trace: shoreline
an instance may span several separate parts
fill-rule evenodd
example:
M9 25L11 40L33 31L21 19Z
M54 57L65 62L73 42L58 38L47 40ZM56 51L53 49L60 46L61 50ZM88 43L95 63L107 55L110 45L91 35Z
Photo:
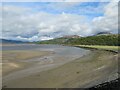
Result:
M76 67L77 64L76 61L79 62L83 63L85 66L88 67L86 68L84 67L87 70L87 68L92 68L91 66L93 65L93 68L94 66L96 67L94 64L91 63L95 63L93 61L91 61L93 57L93 58L96 57L97 58L96 55L98 55L99 56L99 54L101 54L101 57L106 57L102 54L102 52L104 52L107 56L109 56L109 54L111 55L114 55L105 51L98 51L98 50L97 51L95 50L95 51L91 51L95 53L90 55L90 56L89 55L86 56L86 55L80 58L82 58L69 62L61 66L49 70L51 70L44 71L34 74L27 77L25 77L21 79L18 79L18 80L13 80L13 82L12 83L9 83L7 82L8 83L7 86L9 88L9 87L14 87L14 84L16 86L16 89L17 87L23 86L23 89L25 87L26 88L27 85L28 87L32 87L32 88L44 88L44 87L49 88L50 86L51 88L57 88L57 87L59 88L60 87L61 88L62 87L63 88L67 87L67 88L72 88L70 87L70 82L71 82L71 80L73 80L75 84L76 83L77 86L76 87L82 87L83 86L83 87L86 87L84 86L85 84L82 83L84 80L82 82L79 82L79 79L77 80L77 79L75 79L75 77L76 75L71 77L69 75L71 73L71 75L74 75L72 74L73 73L73 71L76 71L76 74L79 74L80 71L78 72L78 71L76 71L76 69L79 70L79 69L81 70L80 68L82 66L83 69L83 65L82 64L78 63L78 65L80 65L79 67ZM60 80L57 77L61 77L60 72L61 72L61 74L63 74L63 77L65 77L67 74L70 78L68 80L65 81L61 79ZM38 85L35 87L29 83L29 82L33 81L36 84ZM83 77L86 76L86 78L89 78L89 77L95 78L91 76L91 74L90 75L89 77L88 76L86 76L86 74L83 76L80 75L80 77ZM110 67L113 67L111 66L112 64L109 63L107 60L105 60L107 64L108 63L108 66L110 64ZM55 84L54 82L54 80L58 80L58 85ZM82 71L82 73L85 73L86 72L86 73L91 73L89 71L84 71L84 72ZM98 71L100 67L100 71L102 69L102 66L98 67ZM67 84L64 86L64 84L66 81L69 81L69 82L67 82ZM98 76L96 77L96 79L99 78L99 75L97 74L97 72L95 74L97 74ZM73 68L69 69L70 68L69 65L73 65L71 67L73 67ZM94 83L89 85L88 83L89 87L92 86ZM56 76L56 74L58 75L57 77L53 77L54 75ZM98 72L100 75L102 75L101 73L101 71L100 72ZM23 85L22 83L26 83L26 85ZM63 72L67 72L65 73L66 75L63 74ZM47 80L48 83L45 82L43 82ZM91 80L86 82L91 82L92 83ZM68 70L73 70L72 72ZM62 85L61 82L64 82ZM35 79L36 76L37 80ZM94 59L96 63L96 60ZM39 74L40 74L40 77L39 77ZM79 86L79 85L82 85L82 86ZM88 64L87 66L85 65ZM72 84L74 85L73 83L71 83ZM97 54L98 52L99 54ZM95 56L94 54L96 54ZM99 61L97 61L98 63ZM87 63L85 64L85 62ZM79 77L78 75L77 77ZM34 78L33 80L32 78ZM47 78L49 78L48 80ZM72 79L73 77L74 79ZM34 79L36 80L34 81ZM24 82L24 80L26 81ZM19 84L17 84L19 82ZM80 84L78 85L78 83ZM39 84L36 83L39 83ZM52 83L52 84L49 84ZM72 86L75 87L75 86ZM90 59L91 58L91 60ZM111 61L112 62L112 60ZM91 64L89 65L89 64ZM73 69L73 68L75 68ZM106 72L104 71L104 72ZM55 74L55 73L57 73ZM39 84L41 84L39 85ZM101 53L100 52L101 52ZM90 61L89 60L90 60ZM90 61L91 61L91 62ZM75 63L76 63L76 64ZM103 64L104 64L104 63ZM99 65L98 65L99 66ZM103 68L104 69L104 68ZM91 69L92 70L92 69ZM94 69L93 69L94 70ZM67 70L67 71L66 71ZM69 71L69 72L68 71ZM109 72L110 73L110 72ZM59 73L59 74L58 73ZM106 73L107 74L107 73ZM103 75L104 76L104 75ZM105 77L104 77L105 78ZM45 79L46 78L46 79ZM84 79L84 78L83 78ZM50 80L49 79L50 79ZM48 81L49 80L49 81ZM70 81L69 81L70 80ZM75 80L75 81L74 80ZM86 80L85 81L86 81ZM104 80L103 80L104 81ZM41 81L42 81L42 82ZM84 82L85 83L85 82ZM98 82L97 82L98 83ZM81 84L80 83L81 83ZM87 83L86 84L87 84ZM100 84L100 83L99 83Z
M90 47L95 45L93 45L89 46L91 45L86 46L88 45L74 45L74 47L83 48L91 50L96 50L105 51L112 52L118 54L119 52L119 46L115 46L118 47L118 50L114 50L110 49L112 50L108 49L104 48L105 49L101 48L93 47ZM104 47L103 45L102 47ZM108 47L109 47L109 46L108 45Z
M50 69L45 69L39 68L36 70L41 70L43 71L39 72L32 73L23 77L22 72L20 73L22 74L16 73L15 75L16 79L12 80L12 82L8 80L8 81L3 83L3 87L6 88L29 88L68 88L87 88L98 85L107 81L107 82L111 82L113 80L117 79L117 68L118 68L116 64L118 63L117 61L117 57L118 53L111 51L107 50L109 51L98 49L90 48L83 48L92 51L91 52L91 53L85 55L79 58L69 62L59 65L60 62L64 62L65 62L64 59L61 61L61 60L62 58L55 58L59 61L60 61L57 65L57 63L54 62L53 68L49 68L52 66L49 67L49 63L47 64L46 62L45 66ZM29 69L31 73L33 69ZM78 45L77 48L82 48L84 47L78 47ZM24 72L23 74L27 71L22 71ZM17 77L21 77L22 78L17 78ZM76 46L72 46L72 47L76 47ZM40 65L42 64L38 64L38 66ZM33 63L30 64L33 66L35 66L31 64ZM35 71L34 68L33 71ZM35 84L32 84L33 82ZM29 61L28 59L27 61ZM30 83L31 81L32 83ZM8 78L9 80L9 77ZM4 79L3 80L4 82ZM57 82L59 83L56 83Z
M120 78L119 75L119 71L117 72L118 76L117 74L118 77L112 80L111 80L108 82L101 83L93 86L90 86L89 89L105 89L103 88L114 89L116 88L117 90L119 87L119 82ZM87 47L87 45L76 45L73 47L83 48L84 49L91 50L104 51L111 52L116 55L118 55L118 60L119 58L119 47L118 45L118 50L116 51L114 50L102 49L91 47ZM88 89L84 89L87 90L88 90ZM119 62L117 63L119 64ZM119 65L118 66L119 69ZM88 46L89 46L89 45L88 44Z

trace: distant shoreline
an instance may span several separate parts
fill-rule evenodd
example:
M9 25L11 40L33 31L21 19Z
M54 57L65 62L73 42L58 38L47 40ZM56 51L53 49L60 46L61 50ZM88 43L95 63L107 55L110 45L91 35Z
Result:
M113 48L110 49L104 48L105 46L98 46L101 48L97 48L97 46L93 45L76 45L73 47L83 48L91 50L100 50L112 52L117 54L118 52L119 54L119 46L106 46L108 47L115 47L116 50L111 49ZM117 49L118 47L118 51ZM93 46L94 46L94 47L93 48Z
M72 46L67 45L70 47L83 48L89 50L91 50L92 53L85 55L77 59L67 63L58 67L53 67L55 68L46 71L46 70L37 73L31 74L31 76L24 77L20 79L18 78L17 78L11 82L9 82L9 81L3 84L3 87L7 86L8 88L10 87L14 87L15 85L18 87L22 87L22 86L26 87L41 88L48 87L48 88L52 87L53 88L58 87L58 88L60 87L65 88L63 87L71 88L71 85L72 83L73 87L77 87L75 88L81 87L79 88L84 87L82 88L86 87L88 88L92 86L93 87L100 84L105 82L106 81L110 82L113 80L114 80L118 79L116 74L117 68L117 55L120 53L110 50L98 49L102 47L96 48L89 47L77 46ZM34 82L36 85L36 87L33 85L28 82ZM59 59L62 63L62 58L57 58L59 62ZM67 79L63 79L64 77L69 78ZM58 82L59 83L55 83L54 80ZM67 82L70 81L71 81L72 79L72 82ZM65 85L64 87L64 83L66 83ZM65 46L67 46L66 44ZM111 71L112 69L112 73ZM107 77L108 75L108 79ZM50 82L49 80L50 78Z
M58 66L60 67L55 67L49 70L43 70L45 71L35 73L30 75L26 77L21 78L17 78L14 80L6 82L3 85L3 87L7 86L9 88L15 87L17 88L21 87L25 88L29 87L36 88L45 88L43 87L50 88L84 88L84 87L88 88L92 86L98 85L105 82L105 81L109 82L112 80L118 79L117 78L117 57L114 53L106 51L100 50L92 50L91 48L92 52L92 53L85 55L84 56L69 62L64 64L65 65ZM62 58L56 58L62 62ZM35 86L31 83L29 82L33 82L36 86ZM72 45L71 47L73 47Z

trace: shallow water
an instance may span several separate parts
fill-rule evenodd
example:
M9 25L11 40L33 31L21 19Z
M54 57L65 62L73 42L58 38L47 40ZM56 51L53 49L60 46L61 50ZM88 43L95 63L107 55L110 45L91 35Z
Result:
M55 53L55 55L66 56L77 57L82 56L89 52L89 50L82 49L80 48L67 46L57 45L43 45L29 44L18 44L18 45L4 46L2 46L2 50L4 51L5 50L30 50L45 51L54 51Z
M28 50L33 51L53 51L54 53L40 57L30 58L32 59L26 60L17 60L18 63L16 64L19 64L19 62L24 62L28 64L28 67L23 67L23 69L17 70L8 74L3 76L2 80L3 86L12 87L33 87L37 88L34 83L33 85L29 82L33 82L39 85L38 82L42 81L41 84L42 84L41 86L43 87L47 80L51 79L52 82L54 82L53 78L57 73L57 75L56 79L54 79L59 81L58 77L61 77L62 74L64 78L65 77L71 75L70 76L72 75L72 78L67 79L65 78L65 80L61 79L60 78L60 82L58 82L61 86L61 82L67 82L68 79L69 81L76 80L72 83L74 86L74 82L75 82L79 85L81 85L77 87L88 87L102 83L107 81L109 78L114 76L115 78L117 77L113 75L117 72L116 66L116 62L115 60L112 61L113 58L110 58L106 52L105 55L98 52L99 51L93 52L92 52L88 50L80 48L67 46L57 45L44 45L26 44L20 44L18 45L7 46L3 46L3 50ZM93 56L91 57L86 56L82 58L84 59L80 59L81 56L86 55L88 54ZM64 86L67 87L71 87L71 81L67 84L70 85L70 86ZM96 55L99 57L94 60L95 59L93 59ZM84 65L83 63L80 63L80 61L84 62L83 60L85 60L85 61ZM51 75L50 78L46 74ZM104 56L109 57L105 59L102 59L106 57ZM31 63L32 61L32 66L30 63L29 65L29 61ZM79 71L81 73L76 73ZM44 79L40 78L42 77L46 79ZM85 82L90 82L86 84ZM69 63L71 61L73 61L73 62ZM78 63L76 63L77 60ZM47 71L51 70L50 71L50 72ZM84 79L83 80L83 81L80 80ZM109 54L111 55L110 52ZM101 57L103 58L98 58ZM98 59L97 61L95 60ZM75 59L75 64L74 61ZM95 61L94 63L92 62ZM79 59L77 59L78 57ZM87 63L86 61L87 59ZM101 66L100 64L101 62ZM52 70L53 68L53 72ZM45 75L44 73L45 71ZM62 87L64 87L63 85ZM93 54L90 54L91 53ZM114 61L114 64L113 62ZM14 62L13 63L14 65ZM64 72L66 73L63 73ZM64 81L61 81L62 80ZM54 85L53 86L54 88Z
M26 77L24 76L30 75L34 73L40 72L44 70L48 70L46 69L57 67L71 61L81 57L82 56L87 54L91 52L88 50L83 49L75 47L66 46L58 45L44 45L28 44L19 44L19 45L3 46L2 47L3 52L5 50L31 50L29 51L33 50L36 51L34 50L39 51L52 51L55 53L41 57L32 58L28 60L15 60L19 63L20 62L36 62L36 64L35 64L31 67L30 65L30 68L24 68L23 70L17 71L6 76L4 76L4 80L3 81L15 79L15 77L17 78L22 77Z

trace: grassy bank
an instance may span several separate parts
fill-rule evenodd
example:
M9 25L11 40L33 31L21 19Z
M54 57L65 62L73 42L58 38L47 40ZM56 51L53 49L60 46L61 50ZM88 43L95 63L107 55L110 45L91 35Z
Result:
M74 45L74 46L83 48L96 49L101 50L112 51L117 53L119 50L120 46L106 46L94 45Z
M120 35L120 34L112 34L110 35L104 35L90 36L86 37L74 38L66 38L60 37L62 38L57 38L50 40L43 41L39 42L35 42L38 44L55 44L66 45L79 47L83 48L96 49L110 51L117 53L119 50L119 46L120 48L119 44L120 46L118 38Z

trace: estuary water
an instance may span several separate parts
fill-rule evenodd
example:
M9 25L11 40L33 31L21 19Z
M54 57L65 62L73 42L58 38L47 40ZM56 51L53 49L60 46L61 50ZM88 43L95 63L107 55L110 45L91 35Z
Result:
M25 77L33 74L38 73L42 71L45 71L49 69L55 68L71 61L76 60L76 59L88 54L89 53L91 52L88 50L83 49L75 47L66 46L58 45L46 45L30 44L13 44L15 45L2 46L2 51L11 50L9 51L16 50L20 51L24 50L28 50L26 51L30 50L31 53L32 49L34 51L41 51L41 52L43 51L54 52L53 54L42 56L44 57L40 57L32 58L28 60L16 60L19 65L19 62L26 63L28 63L29 66L29 63L33 63L33 65L27 68L24 68L24 69L13 72L8 75L3 77L3 81L5 82L7 81L16 79Z
M30 50L45 51L51 51L55 52L56 55L61 55L65 56L78 57L82 56L88 53L89 52L91 51L83 49L80 48L67 46L57 45L45 45L31 44L13 44L15 45L2 46L2 50L4 51L5 50Z

